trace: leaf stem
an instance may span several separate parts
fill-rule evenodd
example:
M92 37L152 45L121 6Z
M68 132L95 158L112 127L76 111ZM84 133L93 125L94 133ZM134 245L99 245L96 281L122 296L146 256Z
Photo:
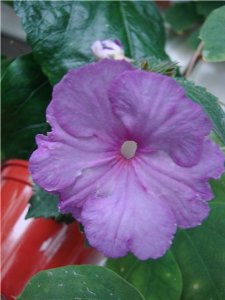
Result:
M202 41L201 41L198 46L191 59L189 63L187 68L184 73L184 77L187 79L189 77L193 70L196 64L200 58L201 56L201 51L204 45Z

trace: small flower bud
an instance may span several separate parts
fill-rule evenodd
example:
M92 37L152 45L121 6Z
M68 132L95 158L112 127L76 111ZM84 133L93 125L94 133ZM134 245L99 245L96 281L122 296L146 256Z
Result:
M124 50L119 40L111 41L113 40L106 40L102 41L98 40L94 42L91 48L93 53L96 57L98 59L102 59L107 58L117 60L125 60L129 61L131 60L124 56Z

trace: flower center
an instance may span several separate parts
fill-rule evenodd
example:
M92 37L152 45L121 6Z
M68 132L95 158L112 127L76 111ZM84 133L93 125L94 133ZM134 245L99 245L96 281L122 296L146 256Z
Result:
M121 147L120 151L123 157L127 159L133 158L135 155L137 148L137 144L136 142L131 140L128 140L124 142Z

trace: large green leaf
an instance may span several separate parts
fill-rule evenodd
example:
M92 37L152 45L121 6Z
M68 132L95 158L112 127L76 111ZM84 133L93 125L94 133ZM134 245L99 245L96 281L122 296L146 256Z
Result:
M18 300L73 300L144 300L141 294L132 286L122 278L112 271L103 267L95 266L68 266L64 267L43 271L34 276L25 288L25 289L18 298Z
M159 58L166 58L164 50L165 38L163 22L157 8L153 2L145 1L138 2L128 1L15 1L15 10L20 17L36 59L41 66L44 72L49 78L52 84L60 80L67 70L73 67L77 67L92 60L91 46L94 41L108 39L120 39L125 48L126 55L133 58L149 56L155 56Z
M195 102L199 103L203 108L211 120L215 132L224 144L225 144L225 114L224 112L218 103L217 98L213 95L208 92L205 88L199 86L193 85L195 84L191 82L181 78L177 79L178 83L182 85L185 88L187 96L189 97Z
M116 260L110 259L107 262L107 266L117 273L132 284L142 293L146 300L179 300L182 290L182 280L180 271L178 266L172 254L169 250L165 256L157 260L151 260L141 261L132 255L131 254L123 258L117 259Z
M225 61L225 39L224 35L225 29L225 5L215 10L208 16L208 17L202 27L200 33L200 37L202 40L204 44L203 52L202 52L204 60L211 62L216 62Z
M179 231L176 236L172 247L172 251L180 267L183 278L183 290L181 300L203 300L207 299L220 300L225 300L225 218L225 174L222 179L219 181L212 182L213 190L215 196L214 200L210 203L211 209L210 215L202 225L193 229Z
M7 68L4 73L2 80L2 143L3 159L12 158L20 158L27 159L35 148L35 135L38 133L45 133L48 127L45 121L45 113L46 107L50 99L51 88L45 76L41 73L40 69L34 60L31 54L30 54L13 61Z

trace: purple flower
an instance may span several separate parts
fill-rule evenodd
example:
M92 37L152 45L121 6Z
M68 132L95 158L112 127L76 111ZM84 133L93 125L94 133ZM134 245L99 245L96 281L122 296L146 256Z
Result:
M73 69L55 86L52 100L47 110L47 119L53 129L47 136L37 135L38 149L34 152L30 160L30 168L34 181L46 190L60 195L59 209L63 212L69 212L84 225L86 235L91 245L110 257L121 257L131 250L139 259L156 258L163 255L170 245L177 227L186 228L199 225L209 212L207 201L213 197L208 180L212 178L219 178L224 170L224 156L217 146L207 137L211 129L210 122L200 106L194 103L185 96L184 89L178 85L174 79L163 75L135 69L126 61L103 60L77 69Z

